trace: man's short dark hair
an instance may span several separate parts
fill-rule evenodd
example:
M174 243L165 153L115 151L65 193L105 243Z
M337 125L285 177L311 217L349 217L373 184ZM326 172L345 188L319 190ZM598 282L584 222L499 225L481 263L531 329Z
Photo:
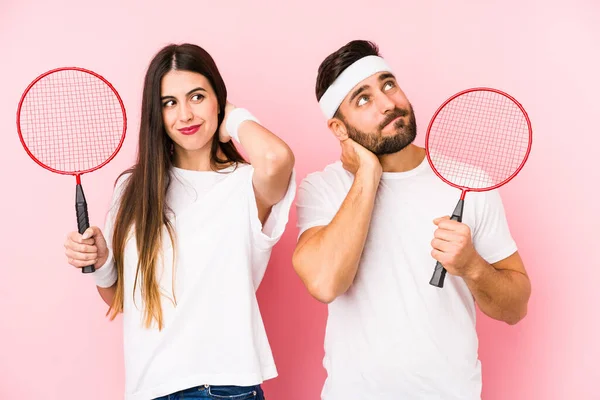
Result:
M317 99L319 101L327 89L339 76L343 71L355 62L360 59L367 56L380 56L378 46L372 42L364 40L355 40L348 43L330 55L323 61L319 67L315 90Z

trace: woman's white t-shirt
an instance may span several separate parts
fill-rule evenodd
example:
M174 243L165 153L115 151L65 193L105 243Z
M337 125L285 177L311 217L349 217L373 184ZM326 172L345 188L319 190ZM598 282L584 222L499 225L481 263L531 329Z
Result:
M144 326L144 308L140 283L134 288L138 256L135 238L132 234L124 247L124 345L127 400L147 400L201 384L250 386L278 376L255 294L265 272L273 246L278 242L288 221L289 210L295 195L295 172L291 177L287 192L282 200L273 207L264 227L259 220L252 181L254 169L251 165L240 164L221 171L194 171L172 168L167 203L172 211L170 217L176 236L175 253L165 227L163 230L162 262L156 267L162 297L163 329L159 331L155 323L150 329ZM111 247L113 224L126 175L118 181L104 232Z

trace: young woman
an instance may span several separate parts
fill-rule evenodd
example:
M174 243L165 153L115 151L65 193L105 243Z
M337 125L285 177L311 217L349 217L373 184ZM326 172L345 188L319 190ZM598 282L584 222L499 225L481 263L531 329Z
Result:
M69 233L65 246L69 263L78 268L92 264L96 266L95 279L100 295L108 305L111 318L123 312L127 400L170 399L264 399L261 382L277 375L276 369L259 310L255 293L262 279L274 244L279 240L287 223L289 210L295 194L294 155L286 144L263 126L245 109L237 108L228 102L225 84L211 56L197 45L168 45L154 57L145 76L137 163L118 178L104 231L93 226L81 235L76 232ZM236 149L232 138L243 146L249 159L248 164Z

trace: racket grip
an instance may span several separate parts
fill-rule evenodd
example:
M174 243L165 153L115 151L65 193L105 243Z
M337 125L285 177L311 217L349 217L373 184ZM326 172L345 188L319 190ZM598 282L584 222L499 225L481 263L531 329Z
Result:
M439 261L438 261L435 266L433 275L429 283L433 286L440 288L443 288L446 275L447 271ZM463 211L464 207L464 200L460 199L457 204L450 219L455 221L462 222Z
M82 234L89 228L89 219L87 207L87 203L85 197L81 184L77 184L76 189L76 210L78 229L79 233ZM93 264L82 268L82 273L91 273L95 272L95 268Z
M444 282L446 275L447 271L446 270L440 262L438 261L436 264L432 277L429 283L433 286L440 288L443 288Z

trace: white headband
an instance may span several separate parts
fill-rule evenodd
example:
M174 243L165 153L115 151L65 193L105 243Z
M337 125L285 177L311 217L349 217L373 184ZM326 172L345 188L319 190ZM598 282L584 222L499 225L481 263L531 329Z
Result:
M332 118L348 93L360 82L376 73L385 71L392 72L391 68L387 64L384 59L378 56L367 56L358 60L345 69L334 82L330 85L321 98L319 102L320 108L327 119Z

